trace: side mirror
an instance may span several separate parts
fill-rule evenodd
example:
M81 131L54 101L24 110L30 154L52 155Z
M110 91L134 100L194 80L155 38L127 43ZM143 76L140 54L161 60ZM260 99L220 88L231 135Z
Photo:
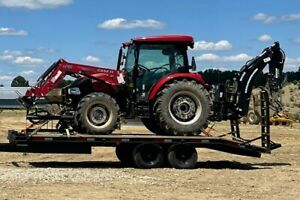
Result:
M194 57L193 55L190 68L192 71L196 71L196 62Z

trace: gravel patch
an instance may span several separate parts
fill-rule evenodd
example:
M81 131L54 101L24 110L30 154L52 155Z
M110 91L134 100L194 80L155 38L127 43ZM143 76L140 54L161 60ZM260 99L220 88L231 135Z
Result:
M133 170L107 169L77 169L67 168L69 169L61 168L0 168L0 181L2 184L17 183L43 183L56 183L60 182L69 183L88 183L107 184L107 182L111 182L116 180L125 181L131 184L147 184L151 185L156 183L160 178L155 177L132 174Z

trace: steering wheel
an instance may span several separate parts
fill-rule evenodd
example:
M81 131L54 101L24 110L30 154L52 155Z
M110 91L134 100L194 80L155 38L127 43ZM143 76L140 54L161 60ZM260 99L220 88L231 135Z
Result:
M152 68L148 68L143 65L139 64L137 65L138 67L139 68L145 71L154 73L158 70L161 69L165 69L163 70L168 71L169 69L164 66L168 66L170 64L165 64L159 67Z
M169 71L169 69L165 66L170 66L170 63L167 63L159 67L154 68L150 69L154 71L152 72L155 72L160 69L164 69L165 71ZM176 63L176 66L182 67L182 65L178 63Z
M152 68L148 68L141 64L137 64L137 67L145 71L146 71L154 73L159 70L162 69L166 70L164 71L169 71L169 69L165 66L170 66L170 63L166 63L166 64L161 65L163 66ZM181 67L182 67L182 65L178 63L176 63L176 66Z
M143 65L139 64L137 64L137 67L143 70L147 71L151 71L152 70L148 68Z

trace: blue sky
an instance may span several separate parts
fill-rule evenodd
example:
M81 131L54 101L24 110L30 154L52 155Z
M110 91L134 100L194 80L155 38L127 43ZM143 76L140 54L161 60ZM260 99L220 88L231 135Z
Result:
M209 0L187 0L183 1L165 0L153 0L149 1L135 0L121 1L111 0L0 0L0 84L8 85L15 76L22 75L33 83L42 72L46 70L49 65L60 58L64 58L68 61L106 67L115 68L118 50L122 42L129 41L131 37L167 34L185 34L192 35L195 40L195 49L190 52L190 56L196 56L198 70L213 68L236 70L241 68L245 61L255 56L265 47L270 45L275 41L280 41L288 57L285 70L292 71L298 70L300 63L300 1L294 0L253 0L249 1Z

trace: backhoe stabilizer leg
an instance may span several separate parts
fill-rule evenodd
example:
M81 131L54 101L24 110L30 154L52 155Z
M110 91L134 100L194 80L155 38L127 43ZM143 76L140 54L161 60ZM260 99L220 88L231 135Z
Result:
M269 95L267 91L266 90L262 90L260 93L261 97L261 143L262 147L266 149L266 153L271 153L271 150L281 147L281 144L271 141L270 132L270 122L269 103Z

